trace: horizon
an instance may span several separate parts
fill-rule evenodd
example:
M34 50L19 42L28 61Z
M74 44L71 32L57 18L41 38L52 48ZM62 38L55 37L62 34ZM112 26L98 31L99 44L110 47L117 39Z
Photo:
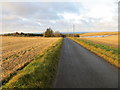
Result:
M22 32L23 33L28 34L26 33L35 34L43 34L43 32ZM74 32L75 33L75 34L84 33L98 33L96 32ZM72 34L73 32L65 32L61 32L59 33L66 34ZM17 31L16 32L6 33L0 33L1 35L4 34L9 34L16 33ZM103 31L106 32L120 32L117 30L115 31ZM17 32L19 33L21 33L21 32Z

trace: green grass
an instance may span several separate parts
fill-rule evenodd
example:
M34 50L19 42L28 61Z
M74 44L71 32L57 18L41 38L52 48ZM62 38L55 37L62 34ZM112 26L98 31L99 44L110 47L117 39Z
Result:
M97 48L105 49L107 51L112 51L114 55L115 54L117 55L120 54L120 49L111 47L106 45L93 43L93 42L85 40L82 40L75 38L77 40L85 43L93 46Z
M34 60L29 64L22 70L17 73L17 75L16 75L7 83L2 87L5 88L52 88L54 80L56 74L56 70L59 58L60 49L62 44L62 40L61 39L58 43L48 49L43 53L42 53L38 56L37 56L35 60Z

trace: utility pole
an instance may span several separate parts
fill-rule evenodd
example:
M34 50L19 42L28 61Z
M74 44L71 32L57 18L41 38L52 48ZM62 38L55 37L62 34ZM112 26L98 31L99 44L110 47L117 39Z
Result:
M45 37L45 31L43 34L43 37Z
M74 23L73 26L73 36L74 38L75 27Z
M69 38L69 26L67 29L68 36Z

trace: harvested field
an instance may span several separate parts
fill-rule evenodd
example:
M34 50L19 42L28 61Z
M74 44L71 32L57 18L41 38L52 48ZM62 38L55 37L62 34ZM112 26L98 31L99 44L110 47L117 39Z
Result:
M3 36L2 39L2 78L4 79L8 77L9 77L9 75L15 72L22 67L27 63L28 63L33 60L35 56L36 56L45 49L49 47L58 41L61 38L51 38L35 37L11 37Z
M87 40L91 41L95 43L101 44L113 47L118 48L118 44L119 46L118 41L118 35L111 35L113 36L104 37L90 38L79 38L83 40Z
M118 32L96 32L92 33L85 33L79 35L81 36L92 36L105 35L118 35Z

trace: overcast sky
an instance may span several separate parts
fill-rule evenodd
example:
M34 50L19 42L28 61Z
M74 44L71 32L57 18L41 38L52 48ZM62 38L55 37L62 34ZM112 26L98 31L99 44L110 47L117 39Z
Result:
M1 12L0 17L2 16L2 25L2 32L0 32L1 33L21 32L28 32L32 33L32 32L36 33L37 32L41 32L45 31L46 28L51 27L54 31L67 32L72 32L72 25L75 24L75 31L78 32L95 32L110 31L114 31L118 30L118 5L117 1L119 0L79 0L79 2L36 2L5 2L0 4L2 8L2 14Z

